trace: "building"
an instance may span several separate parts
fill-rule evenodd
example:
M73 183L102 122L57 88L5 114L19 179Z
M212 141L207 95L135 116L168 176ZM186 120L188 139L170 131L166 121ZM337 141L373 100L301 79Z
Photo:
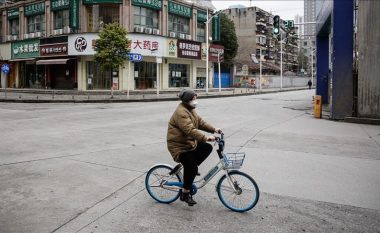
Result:
M233 82L234 86L243 83L242 79L249 79L249 83L253 82L252 79L259 74L260 71L259 64L256 64L260 57L260 52L263 58L262 67L262 72L265 74L280 74L280 60L281 62L280 38L273 35L273 15L257 7L231 7L222 11L227 15L227 17L234 22L239 46L238 53L234 60L234 78ZM283 37L283 72L292 71L296 72L298 68L297 58L298 54L298 35L294 32L298 29L287 30L283 26L283 30L287 32Z
M1 31L0 58L2 63L8 63L11 70L2 86L18 88L37 88L95 90L109 90L112 86L117 90L141 90L146 89L195 88L197 81L206 79L206 45L205 41L207 12L212 12L213 8L192 2L179 0L153 0L149 1L139 0L49 0L43 1L35 0L8 2L0 6L2 14L0 19ZM102 71L99 65L94 62L94 53L93 44L104 25L117 22L128 30L128 37L131 41L131 53L141 54L143 58L141 62L128 62L116 72ZM211 62L208 71L211 78L213 73ZM211 53L209 59L214 59Z
M304 34L302 34L301 41L301 46L303 50L304 56L305 54L308 58L308 64L310 64L310 66L306 69L308 74L311 74L312 69L313 71L313 75L315 78L315 56L316 40L315 35L316 37L316 26L314 22L316 21L316 4L318 0L304 0L304 22L306 22L307 23L303 26L304 30Z
M327 0L318 2L317 31L317 86L316 93L322 96L322 102L329 105L331 119L344 119L348 117L373 118L380 119L380 86L379 77L380 67L379 56L380 52L378 44L379 33L378 26L374 23L379 21L380 1L368 1Z

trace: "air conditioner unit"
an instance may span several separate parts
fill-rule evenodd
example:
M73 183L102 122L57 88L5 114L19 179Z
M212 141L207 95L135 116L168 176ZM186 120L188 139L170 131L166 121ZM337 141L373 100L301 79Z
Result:
M153 34L157 35L161 34L160 33L159 29L153 29Z
M71 28L69 26L65 26L63 30L64 35L65 34L67 34L71 33Z
M36 32L35 35L35 37L41 37L42 35L42 33L40 32Z
M175 32L171 32L170 31L169 36L175 38L176 37L176 33Z
M58 29L54 29L56 30L53 30L53 35L58 35Z
M6 41L10 41L12 39L12 35L7 35L6 37Z
M144 33L144 27L139 26L135 26L134 30L135 28L135 32L142 33Z
M24 34L23 38L26 39L28 39L29 38L29 34Z
M12 39L11 37L12 40L17 40L18 39L18 35L12 35Z
M57 35L59 35L63 34L63 29L57 29Z
M35 33L29 33L29 38L34 38L35 37Z
M152 28L145 28L144 32L147 34L152 34Z
M185 34L180 33L179 36L179 38L184 39L185 39Z
M191 40L191 35L186 35L186 39L189 40Z

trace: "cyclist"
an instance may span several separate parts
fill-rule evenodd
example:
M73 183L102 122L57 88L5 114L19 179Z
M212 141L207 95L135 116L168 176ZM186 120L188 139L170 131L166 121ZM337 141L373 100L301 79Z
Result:
M182 164L184 168L184 183L181 194L180 200L186 202L190 206L196 204L190 193L192 184L198 172L198 167L209 155L212 151L213 147L206 141L214 141L215 137L211 135L206 137L200 130L201 130L211 133L220 133L222 132L220 128L216 128L206 122L196 113L195 109L197 106L197 94L192 90L187 89L181 91L179 95L181 102L176 109L169 121L167 135L167 147L174 160Z

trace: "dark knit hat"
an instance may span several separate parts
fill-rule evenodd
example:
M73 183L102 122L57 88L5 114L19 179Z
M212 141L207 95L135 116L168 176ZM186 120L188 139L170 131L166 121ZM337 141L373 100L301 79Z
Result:
M182 101L183 102L187 103L191 101L194 97L194 96L198 96L197 95L193 90L187 89L182 90L179 94L179 97Z

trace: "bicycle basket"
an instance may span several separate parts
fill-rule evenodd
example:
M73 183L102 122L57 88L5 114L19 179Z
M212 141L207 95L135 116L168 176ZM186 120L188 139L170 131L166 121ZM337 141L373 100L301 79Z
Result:
M226 169L240 169L243 163L245 157L245 153L243 152L239 153L227 153L226 156L226 163L225 165Z

